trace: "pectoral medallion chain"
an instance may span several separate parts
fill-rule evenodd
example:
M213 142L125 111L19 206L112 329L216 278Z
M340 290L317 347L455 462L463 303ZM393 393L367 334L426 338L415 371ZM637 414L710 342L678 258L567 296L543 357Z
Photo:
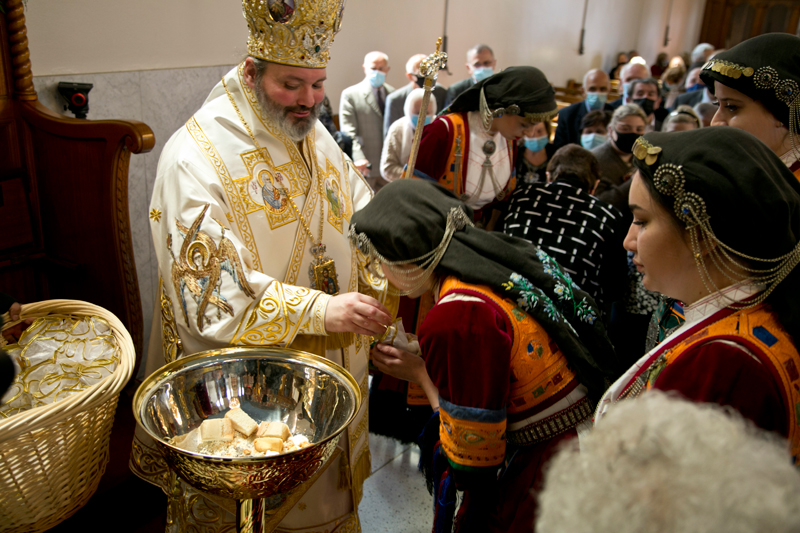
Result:
M505 192L496 179L493 168L493 164L490 159L497 149L496 144L493 140L489 140L484 143L482 148L485 158L482 166L479 180L476 191L472 196L462 195L462 201L466 201L477 195L481 194L487 173L491 181L495 197L499 201L505 197Z
M322 240L324 225L324 197L321 176L316 176L320 206L319 240L315 240L308 223L288 192L284 187L276 187L272 175L269 175L270 182L288 201L297 215L303 229L306 233L312 245L310 251L313 258L310 262L308 272L311 288L324 292L330 295L337 295L339 291L338 276L335 265L334 260L326 255L326 247ZM262 149L256 138L239 109L223 78L222 84L233 107L259 153Z

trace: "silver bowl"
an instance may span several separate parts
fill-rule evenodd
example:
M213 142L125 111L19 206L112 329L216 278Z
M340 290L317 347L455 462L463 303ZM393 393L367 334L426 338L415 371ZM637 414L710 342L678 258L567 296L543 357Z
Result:
M163 367L147 378L137 390L133 403L136 420L158 444L171 468L186 481L197 489L228 498L240 500L259 499L284 495L312 477L332 455L341 433L354 419L361 403L361 393L356 381L346 370L322 357L290 349L267 347L236 347L209 351L182 358ZM294 434L302 434L310 440L310 446L291 452L268 457L245 456L233 458L210 456L184 450L170 443L172 439L198 428L204 419L222 417L236 398L242 409L257 421L284 421Z

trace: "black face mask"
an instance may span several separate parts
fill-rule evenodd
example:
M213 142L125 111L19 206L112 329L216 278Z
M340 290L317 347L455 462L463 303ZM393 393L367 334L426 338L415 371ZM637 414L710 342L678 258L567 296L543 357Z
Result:
M637 133L620 133L615 130L617 138L614 143L619 150L624 153L631 153L633 145L635 142L641 135Z
M416 84L421 88L423 88L424 87L425 77L420 75L416 75Z
M653 113L654 109L655 101L648 98L639 98L632 101L640 107L641 107L645 114L648 116Z

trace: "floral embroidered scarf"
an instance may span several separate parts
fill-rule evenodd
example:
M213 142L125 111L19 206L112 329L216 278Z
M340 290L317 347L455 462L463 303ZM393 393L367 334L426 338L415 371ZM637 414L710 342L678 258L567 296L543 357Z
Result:
M464 282L489 286L497 293L517 303L519 307L539 322L556 342L580 381L588 388L590 397L596 400L618 376L621 369L599 314L599 309L590 295L580 289L549 255L524 240L500 233L468 226L455 232L435 271L438 277L452 275ZM437 184L420 180L398 180L384 187L365 208L354 214L351 223L357 235L364 235L378 252L390 261L402 261L423 256L436 248L444 237L448 213L454 207L461 209L471 218L472 210L455 197L452 192Z

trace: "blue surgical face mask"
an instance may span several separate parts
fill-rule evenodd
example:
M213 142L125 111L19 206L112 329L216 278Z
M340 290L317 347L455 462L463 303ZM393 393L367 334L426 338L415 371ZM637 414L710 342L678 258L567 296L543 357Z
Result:
M686 92L693 92L701 89L705 87L705 85L701 83L696 83L686 89Z
M581 143L582 147L588 150L591 150L603 144L607 141L607 135L600 134L596 133L581 134Z
M418 113L410 116L411 121L414 127L415 128L416 128L418 121L419 117ZM425 125L431 124L432 120L432 116L428 115L425 120Z
M623 98L625 98L629 95L632 88L633 83L632 81L630 82L623 83Z
M476 67L473 72L473 77L477 83L478 82L493 75L494 72L492 67Z
M381 71L377 70L369 70L367 76L371 86L377 88L383 85L385 81L386 74Z
M586 97L586 101L588 106L591 110L598 110L603 108L607 101L608 93L598 92L588 92Z
M525 148L533 152L539 152L545 148L549 141L549 137L545 135L545 136L531 138L525 137L524 140L524 144Z

